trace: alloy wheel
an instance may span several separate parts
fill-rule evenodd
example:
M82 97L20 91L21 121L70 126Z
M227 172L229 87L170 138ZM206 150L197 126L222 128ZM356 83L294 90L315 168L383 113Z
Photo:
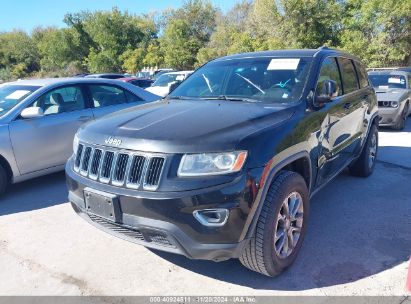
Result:
M372 167L375 161L377 152L377 136L375 132L372 134L371 141L369 148L369 168L373 168Z
M280 258L288 258L297 244L300 237L303 223L303 217L304 213L302 196L297 192L293 192L286 197L282 204L275 223L274 236L274 247L276 255Z

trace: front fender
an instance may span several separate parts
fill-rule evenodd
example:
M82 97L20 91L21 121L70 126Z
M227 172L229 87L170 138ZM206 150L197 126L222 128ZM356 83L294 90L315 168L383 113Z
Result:
M271 184L278 172L291 163L301 158L306 158L308 162L309 166L310 183L308 188L311 189L312 183L314 176L310 154L308 149L308 144L304 143L300 143L285 150L274 156L265 166L258 185L259 189L253 204L249 212L245 227L249 227L245 229L239 239L249 238L253 235L267 194Z

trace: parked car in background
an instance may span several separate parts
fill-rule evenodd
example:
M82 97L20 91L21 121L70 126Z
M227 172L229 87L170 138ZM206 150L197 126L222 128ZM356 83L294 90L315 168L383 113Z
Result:
M156 81L155 80L151 87L147 88L146 90L152 93L163 97L169 94L172 86L180 83L186 79L189 75L193 73L193 71L181 71L177 72L173 72L165 73L158 77Z
M90 74L83 76L86 78L98 78L113 79L124 78L125 76L124 74L114 73L103 73L99 74Z
M405 126L406 120L408 115L411 114L411 73L397 69L395 70L381 70L369 71L368 74L369 78L375 89L377 95L379 110L380 108L379 114L381 118L379 124L382 126L390 127L397 130L402 130Z
M411 73L411 67L399 67L398 70L403 71L407 71L405 72Z
M90 75L90 73L79 73L72 76L73 77L84 77L88 75Z
M61 79L56 78L52 79L24 80L0 85L0 194L4 192L9 183L14 183L64 169L64 164L71 154L74 135L79 127L84 123L125 108L157 100L158 96L125 82L120 82L115 80L91 78L71 78Z
M149 78L144 78L130 77L126 77L124 78L118 78L117 80L130 83L134 85L144 89L150 87L153 83L155 81Z
M164 69L159 69L155 71L154 72L152 76L153 79L156 80L162 75L166 73L174 72L178 72L176 70L169 68L162 68Z
M136 76L140 78L149 78L154 80L154 81L161 75L165 73L172 72L173 72L177 71L171 68L160 68L160 69L153 70L155 69L144 69L136 73Z
M148 71L139 71L141 72L137 72L135 76L138 78L147 78L152 79L152 74Z
M75 211L94 225L121 238L160 250L181 254L191 258L219 261L239 257L242 264L252 270L268 276L278 275L293 263L299 253L307 229L311 197L347 167L353 175L366 177L373 173L378 147L378 110L375 92L368 80L366 70L358 58L336 50L321 48L314 50L285 50L240 54L219 58L202 66L163 100L130 110L116 113L81 128L76 136L73 155L67 163L66 170L69 198ZM332 200L326 204L331 208Z

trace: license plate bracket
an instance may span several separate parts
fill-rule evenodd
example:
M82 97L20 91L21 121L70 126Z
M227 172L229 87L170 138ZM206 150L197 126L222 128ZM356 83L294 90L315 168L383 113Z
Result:
M85 202L86 212L106 219L115 222L119 222L120 218L120 214L119 201L116 195L96 190L88 188L84 188L84 198Z

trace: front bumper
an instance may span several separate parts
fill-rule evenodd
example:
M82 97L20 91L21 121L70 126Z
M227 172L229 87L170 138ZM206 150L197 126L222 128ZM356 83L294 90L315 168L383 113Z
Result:
M237 176L231 182L221 185L191 191L169 192L155 192L131 190L100 183L88 179L75 173L69 161L66 167L67 183L69 191L69 199L75 211L94 226L120 238L140 244L147 247L183 255L190 258L220 261L240 256L243 248L248 240L241 238L242 232L247 229L246 222L250 208L254 202L257 191L255 184L263 169L254 169L245 174ZM92 189L116 195L120 212L113 222L86 212L84 194L86 188ZM224 208L229 210L228 222L223 227L208 227L201 224L193 217L193 211L211 208Z
M401 106L397 108L389 108L379 107L379 112L380 120L379 125L383 127L386 126L392 126L396 124L399 118L400 120L403 109L402 103Z

